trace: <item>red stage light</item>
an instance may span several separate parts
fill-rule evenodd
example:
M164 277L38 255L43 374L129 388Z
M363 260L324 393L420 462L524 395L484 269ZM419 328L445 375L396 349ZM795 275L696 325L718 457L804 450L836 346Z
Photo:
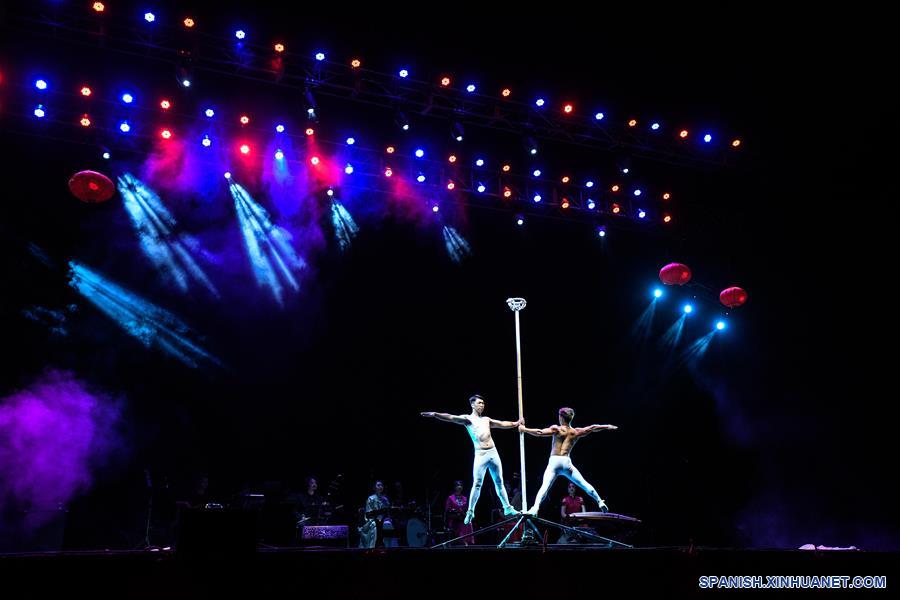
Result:
M92 7L95 12L101 13L99 12L104 12L105 8L105 5L101 2L94 2L92 6Z
M393 172L391 168L389 167L385 169L384 174L387 177L391 177L393 174Z
M393 146L389 146L385 149L388 154L392 154L395 152L395 148Z
M311 164L313 165L317 165L320 163L320 159L316 156L313 156L310 160Z
M614 192L618 192L620 188L619 189L619 185L616 184L611 187L611 191Z
M165 99L160 102L161 109L167 110L171 108L171 104L170 100Z
M280 43L276 43L274 47L275 52L280 53L284 52L285 48L285 46L284 45Z
M358 59L353 59L351 62L351 66L354 68L359 68L361 65L361 61Z
M620 206L617 204L613 204L611 207L611 212L614 214L619 214L621 210Z
M740 146L742 142L740 139L736 139L732 141L732 146L736 148Z
M450 181L449 181L447 185L447 189L453 191L451 190L455 189L455 184L452 180Z
M662 195L663 200L669 200L671 196L671 194L667 192Z
M441 80L441 85L445 87L449 86L451 82L451 78L444 76Z
M450 163L454 163L457 161L457 157L455 155L451 155L447 158Z
M242 125L246 125L248 124L250 120L248 116L246 115L242 115L239 120Z
M184 26L188 28L193 28L195 24L195 23L193 19L189 17L188 17L183 20L183 22Z
M171 138L172 134L171 130L167 129L163 129L162 131L161 129L160 135L162 138L167 140Z
M570 202L568 198L564 197L563 196L561 203L561 208L566 209L568 209L570 205Z
M574 108L572 104L567 104L563 107L563 111L567 114L569 114L573 112Z
M85 97L89 97L92 93L92 92L91 88L87 86L83 86L80 91L81 95Z
M666 223L670 223L672 219L673 218L669 215L668 214L664 215L663 221Z
M689 132L687 131L689 130L682 130L679 132L679 136L683 139L687 137Z
M311 136L314 135L315 132L313 128L308 128L304 131L307 136Z
M511 90L509 88L505 88L501 91L501 95L506 98L507 96L508 98L511 94Z
M511 168L509 164L506 164L502 166L502 171L505 172L509 172Z
M505 198L510 198L512 195L512 191L509 187L505 187L504 189L503 196Z
M240 147L240 152L245 155L249 154L250 152L250 146L246 144L242 144Z
M81 126L85 127L89 127L91 125L91 121L88 115L84 114L80 120L80 122Z
M630 127L634 127L637 125L637 121L634 119L632 119L628 121L628 126Z
M563 176L561 180L563 184L569 183L570 179L570 177L568 176Z

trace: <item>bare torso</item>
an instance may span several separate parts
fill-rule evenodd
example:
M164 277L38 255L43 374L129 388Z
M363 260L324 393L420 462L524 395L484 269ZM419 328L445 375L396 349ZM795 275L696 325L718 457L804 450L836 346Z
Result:
M476 449L489 449L494 448L494 443L491 436L490 418L473 414L466 415L468 422L465 426Z
M569 456L575 444L580 436L575 428L567 426L554 426L551 428L553 431L551 456Z

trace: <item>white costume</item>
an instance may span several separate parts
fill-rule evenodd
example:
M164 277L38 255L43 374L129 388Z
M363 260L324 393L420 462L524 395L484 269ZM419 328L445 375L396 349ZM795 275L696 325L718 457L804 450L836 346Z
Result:
M576 485L582 489L593 499L597 502L602 511L607 507L592 485L588 483L573 464L569 456L558 456L552 455L549 459L548 465L545 471L542 485L536 496L535 503L528 512L533 515L537 514L541 503L545 498L551 486L558 476L562 475L570 480Z
M482 449L479 441L490 437L490 419L484 416L478 417L471 415L465 415L467 422L465 426L473 442L475 449L473 468L473 485L469 497L469 506L464 523L469 524L473 518L474 510L479 498L485 474L489 469L498 497L500 498L505 515L515 514L515 509L510 505L503 481L502 466L499 455L495 447L488 449Z

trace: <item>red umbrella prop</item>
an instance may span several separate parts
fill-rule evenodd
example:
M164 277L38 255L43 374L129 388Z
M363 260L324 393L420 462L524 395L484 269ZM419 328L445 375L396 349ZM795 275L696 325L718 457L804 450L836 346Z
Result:
M662 268L659 273L660 280L666 285L683 285L689 282L693 276L689 267L680 263L670 263Z
M68 184L69 188L73 195L83 202L96 203L103 202L110 199L113 195L115 191L115 187L110 179L104 175L95 171L85 170L77 173L69 180Z
M730 308L735 308L741 306L746 303L748 296L746 291L740 287L734 286L722 290L719 297L722 304Z

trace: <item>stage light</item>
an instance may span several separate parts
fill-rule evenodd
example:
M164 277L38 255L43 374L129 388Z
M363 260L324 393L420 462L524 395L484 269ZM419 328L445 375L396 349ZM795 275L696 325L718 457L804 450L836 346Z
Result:
M305 135L308 136L313 136L315 132L313 128L307 128L305 131Z
M711 134L708 133L704 135L703 140L706 143L710 143L712 139L712 138Z
M566 175L561 178L561 182L564 184L566 184L570 182L570 177Z
M420 148L419 148L415 150L414 153L416 157L421 158L424 156L424 150Z
M389 167L385 169L384 173L385 177L392 177L393 173L392 169Z
M726 327L726 322L721 320L717 321L715 326L717 331L721 331L725 329Z
M353 59L351 62L351 67L354 68L359 68L361 65L361 61L358 59Z
M485 161L483 159L479 158L480 159L476 159L475 163L477 167L481 167L483 166Z
M596 202L592 199L588 199L586 204L589 211L590 210L594 210L596 206Z
M570 201L567 197L563 197L560 205L562 209L568 209L570 205Z
M171 138L172 134L171 130L167 129L163 129L162 131L161 129L160 135L162 138L167 140Z
M131 128L130 124L126 121L122 121L119 125L119 128L122 133L126 133L130 132Z
M633 195L636 196L636 197L641 195L642 194L642 190L638 189L636 189L633 191Z
M599 121L603 119L604 117L605 116L603 112L596 112L594 116L595 120Z
M324 61L326 57L326 55L322 52L317 52L314 56L314 58L318 61Z
M457 159L456 155L450 155L448 158L448 162L450 162L452 164L456 162L457 160Z
M545 104L545 100L542 98L538 98L537 100L536 98L535 105L538 107L543 107Z
M611 205L611 212L614 214L619 214L621 211L621 206L615 203Z
M230 172L226 171L224 174L224 176L225 178L230 180L232 176Z
M513 192L512 191L509 187L504 187L503 196L503 197L507 199L511 198Z
M399 77L403 78L407 78L409 74L409 73L407 69L401 69L399 72Z
M169 110L171 107L171 103L168 99L163 99L160 103L160 105L161 109L165 110Z
M439 211L439 205L436 204L432 206L432 212L434 213L438 213Z
M408 132L409 128L409 121L405 114L402 111L398 110L395 113L394 118L395 124L403 130Z
M351 146L355 144L356 139L352 137L348 137L346 140L346 144Z
M235 31L235 36L238 40L242 40L245 39L246 33L242 30L240 29Z
M245 125L249 124L250 120L248 116L247 115L243 115L239 118L239 122L243 125Z
M693 307L691 304L687 304L683 306L683 311L685 314L689 314L693 312Z
M212 143L210 138L206 134L200 143L205 147L210 147Z
M655 131L659 129L660 128L660 124L657 122L655 122L650 126L651 130Z
M571 114L573 112L574 108L575 107L571 104L565 104L563 108L563 112L567 114Z
M411 126L407 123L402 125L402 129L405 131L408 131L410 127Z
M607 233L606 228L605 226L598 226L597 231L598 236L602 238L605 238Z
M741 144L742 143L740 139L736 139L732 141L731 145L735 148L739 147Z
M662 297L663 296L663 292L660 288L656 288L653 293L654 298L658 299Z
M34 83L35 88L42 91L47 89L48 85L46 81L43 79L37 79Z
M133 94L126 92L121 95L121 99L123 103L128 104L132 104L134 100Z
M188 28L192 28L195 26L195 22L192 18L188 17L183 20L183 25Z
M285 130L285 128L283 124L277 124L275 128L276 132L279 133L283 133Z
M144 14L144 18L146 22L151 23L155 21L155 17L154 13L150 12L148 12Z
M94 11L99 13L104 12L105 8L105 5L101 2L94 2L92 6L92 7Z
M215 114L214 110L210 108L209 108L205 110L205 116L209 118L212 118Z
M662 195L662 199L664 200L668 200L671 198L671 194L667 192Z
M611 186L611 191L614 192L614 193L619 191L620 187L618 184L613 184L615 185Z
M419 174L416 179L420 183L424 183L426 180L426 178L424 174Z
M344 172L349 175L353 173L354 171L354 167L350 164L348 163L345 167Z
M533 197L533 202L535 203L539 203L542 201L542 197L541 195L536 193Z
M479 193L483 193L486 191L486 187L483 183L479 182L476 188Z
M87 114L84 114L79 121L81 126L85 127L89 127L91 124L91 120Z
M276 53L282 53L286 50L284 44L281 43L277 43L274 45L274 49Z
M638 217L641 219L643 219L646 217L646 213L643 209L639 209L638 213Z
M277 160L281 160L284 158L284 154L282 150L278 149L275 153L275 159Z
M105 160L109 160L111 156L111 155L108 151L104 151L101 156Z
M450 181L449 181L447 185L447 189L451 191L455 189L455 184L452 180Z
M585 187L587 188L591 188L594 186L594 182L589 180L585 182Z
M511 95L511 91L509 88L505 88L501 91L501 95L505 98L509 97Z
M88 86L83 86L80 90L81 95L85 97L89 97L92 93L92 89Z
M631 170L627 167L623 167L621 171L622 171L622 173L627 175L630 171Z
M473 84L468 84L466 88L466 91L469 93L474 93L476 90L476 86Z
M464 138L464 128L460 123L456 122L452 125L451 134L457 142L462 142Z
M506 165L503 165L501 170L504 172L508 172L511 170L511 166L508 164L504 164Z
M688 130L681 130L679 133L679 137L680 137L683 139L687 137L689 133Z
M666 214L663 218L664 223L669 223L673 220L672 219L671 215Z
M391 154L393 154L395 151L395 147L392 146L388 146L386 149L386 153Z
M42 104L38 104L34 109L33 113L35 117L40 118L44 118L46 115L44 107Z
M533 169L533 176L536 177L540 177L542 173L543 172L539 169L535 169L534 171Z
M440 82L442 87L447 87L449 86L451 82L450 78L446 76L442 78Z
M516 222L517 226L523 226L525 221L523 216L517 216L516 218Z
M191 81L188 79L186 78L181 81L183 87L187 88L191 86Z
M312 158L311 156L310 163L315 166L316 166L320 164L320 160L319 157L315 156L313 156Z
M239 149L242 154L246 155L250 153L250 146L246 144L242 144Z
M635 127L637 124L637 120L633 119L632 119L628 121L628 126L631 127Z
M328 195L326 196L332 197L334 196L334 192L332 188L329 188L326 193Z

